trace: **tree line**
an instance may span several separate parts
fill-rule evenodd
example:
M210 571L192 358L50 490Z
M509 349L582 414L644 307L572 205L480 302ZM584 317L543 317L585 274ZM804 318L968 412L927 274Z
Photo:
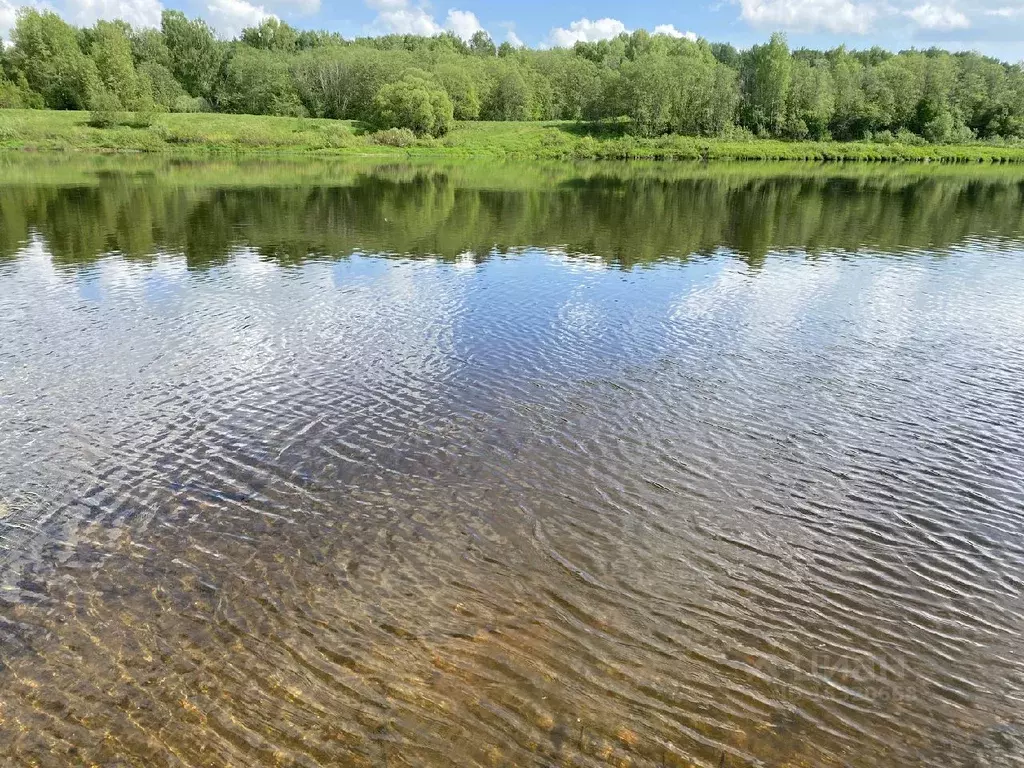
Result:
M229 41L218 39L206 23L177 11L164 11L160 29L134 29L123 21L100 21L88 28L75 28L52 12L22 9L11 35L12 44L0 51L0 107L144 112L215 112L360 120L377 128L406 128L419 135L445 134L455 120L567 120L601 124L601 129L650 136L667 134L829 140L878 140L910 143L1024 139L1024 67L974 53L952 53L938 49L891 52L876 47L865 51L790 49L782 34L744 51L727 44L654 35L642 30L598 42L578 43L571 49L530 49L496 44L482 31L467 42L450 33L430 37L397 35L347 40L335 33L297 29L272 17Z

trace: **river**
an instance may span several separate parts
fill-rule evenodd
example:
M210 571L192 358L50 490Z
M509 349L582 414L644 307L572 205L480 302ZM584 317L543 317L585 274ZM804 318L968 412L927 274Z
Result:
M990 168L710 165L335 163L324 161L188 161L7 155L0 164L0 750L13 765L264 766L1022 766L1024 756L1024 171Z

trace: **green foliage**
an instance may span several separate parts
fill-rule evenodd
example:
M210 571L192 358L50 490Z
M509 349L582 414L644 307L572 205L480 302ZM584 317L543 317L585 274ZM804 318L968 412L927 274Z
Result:
M23 73L17 72L17 80L10 80L0 69L0 109L18 109L25 108L40 109L45 106L41 95L32 91Z
M743 123L757 134L779 136L783 134L786 121L786 106L791 84L793 64L785 37L777 32L766 45L753 46L741 59L741 79L743 106Z
M300 99L310 115L327 118L372 120L376 95L385 84L394 80L399 72L409 67L412 59L405 51L388 54L369 48L332 46L312 50L299 56L292 69Z
M387 84L381 88L374 101L374 111L371 118L371 123L381 128L407 128L418 136L428 135L441 136L448 132L453 122L453 108L452 101L445 90L432 80L428 74L419 70L410 70L397 82Z
M172 66L171 54L165 42L163 33L159 30L148 28L143 28L132 32L130 36L133 58L137 67L147 64L158 65L170 70Z
M469 45L471 52L477 55L493 57L497 55L497 50L495 44L487 33L483 30L479 30L472 35Z
M457 59L447 59L434 67L434 76L436 80L444 89L452 101L455 120L474 120L479 117L481 105L476 85L471 76Z
M520 121L529 119L531 107L531 91L517 63L504 64L507 60L502 60L502 68L499 72L496 83L488 96L482 112L483 117L489 120L512 121Z
M458 122L443 139L424 138L400 147L378 143L371 133L359 132L352 122L320 119L218 114L164 114L147 130L129 129L138 125L138 117L117 110L115 124L106 129L87 128L80 113L67 111L5 110L0 111L0 131L8 131L7 146L41 149L92 149L200 154L217 153L277 152L343 155L390 154L485 158L705 160L801 160L981 162L1024 162L1024 140L974 141L968 144L931 144L912 133L894 134L890 144L882 133L876 143L757 140L745 128L729 127L722 138L664 135L648 138L623 135L624 123L620 119L587 126L574 122Z
M164 10L162 17L162 32L170 57L171 71L189 95L208 97L212 94L215 80L219 72L221 53L212 29L203 21L198 19L190 20L180 11Z
M218 103L222 111L236 113L262 115L302 115L304 110L290 70L289 61L286 57L269 49L238 46L228 58L225 64L223 77L218 86Z
M273 17L269 17L256 26L244 29L239 40L246 45L260 50L275 51L290 53L296 51L299 46L299 32L288 24Z
M131 110L152 108L153 98L150 81L139 76L133 60L131 43L122 25L116 22L99 21L91 31L92 40L89 54L95 66L99 82L99 89L115 96L122 107Z
M950 53L936 49L893 54L878 48L864 51L802 49L791 52L781 34L742 53L729 44L685 40L639 31L566 49L531 50L504 44L498 49L484 31L465 42L449 31L435 36L393 35L347 41L334 33L299 30L272 17L244 30L235 42L218 41L205 23L173 10L163 13L161 29L133 29L122 20L77 30L52 13L29 8L19 12L11 47L0 56L0 107L17 108L88 109L95 94L115 96L121 110L143 114L204 111L325 118L402 124L421 134L441 135L454 119L499 121L570 120L590 124L576 129L599 136L613 130L627 153L636 150L621 135L653 140L668 135L727 138L753 136L794 141L858 141L881 136L883 146L910 146L908 134L938 144L1024 139L1024 68L972 53ZM603 151L583 142L570 152Z
M113 92L101 88L95 90L90 98L89 106L90 110L89 125L96 128L109 128L119 124L123 121L122 110L122 103Z
M147 82L156 111L192 111L175 109L182 99L191 99L167 67L155 61L148 61L140 64L138 68L140 78Z
M798 139L813 138L817 140L829 138L829 123L835 108L835 96L832 75L826 60L809 61L802 58L794 59L786 110L786 120L783 131L790 138Z
M416 142L416 135L409 128L391 128L370 133L369 139L372 143L383 146L398 147L400 148L412 145Z
M18 13L16 25L11 34L14 45L9 55L10 65L25 81L30 89L41 96L45 106L54 109L86 109L92 92L99 86L95 64L80 49L76 31L55 13L38 11L32 8L22 8Z
M212 106L207 100L202 97L191 97L184 93L176 99L171 107L171 111L177 113L196 113L213 112Z

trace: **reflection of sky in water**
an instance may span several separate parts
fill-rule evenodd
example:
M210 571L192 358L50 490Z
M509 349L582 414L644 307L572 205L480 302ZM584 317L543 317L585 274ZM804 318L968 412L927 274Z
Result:
M292 444L286 433L299 421L311 426L319 417L293 402L304 386L318 392L335 387L342 396L327 421L358 419L365 393L417 390L416 410L425 418L432 401L445 394L444 383L454 362L452 327L459 314L460 297L474 274L420 262L399 263L364 257L288 270L263 260L253 251L239 250L226 265L204 273L189 272L178 257L163 257L142 265L111 256L82 271L54 267L36 242L24 251L1 299L7 356L14 363L0 385L0 415L7 425L0 446L6 454L25 458L0 469L0 487L41 494L59 509L89 507L88 515L136 515L142 510L110 508L104 493L118 482L108 472L123 478L156 459L162 473L202 477L202 469L180 466L180 453L199 443L233 435L253 446L254 456L282 459ZM185 480L144 472L140 484L178 488ZM133 456L120 446L147 443L149 456ZM258 425L265 420L270 428L261 436ZM402 440L398 432L380 442ZM51 508L40 515L60 518Z

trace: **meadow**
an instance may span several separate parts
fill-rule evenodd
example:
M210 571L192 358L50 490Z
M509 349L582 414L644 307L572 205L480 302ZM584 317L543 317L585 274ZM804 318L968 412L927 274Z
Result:
M614 124L594 125L570 121L502 122L473 121L459 122L444 137L417 137L399 130L375 132L357 121L204 113L119 113L109 126L92 126L90 113L82 111L28 110L0 110L0 148L13 150L118 153L235 154L289 154L355 156L520 159L715 160L750 160L1003 163L1024 161L1024 145L1018 143L916 144L865 142L826 142L761 139L734 140L674 135L646 138L627 135Z

